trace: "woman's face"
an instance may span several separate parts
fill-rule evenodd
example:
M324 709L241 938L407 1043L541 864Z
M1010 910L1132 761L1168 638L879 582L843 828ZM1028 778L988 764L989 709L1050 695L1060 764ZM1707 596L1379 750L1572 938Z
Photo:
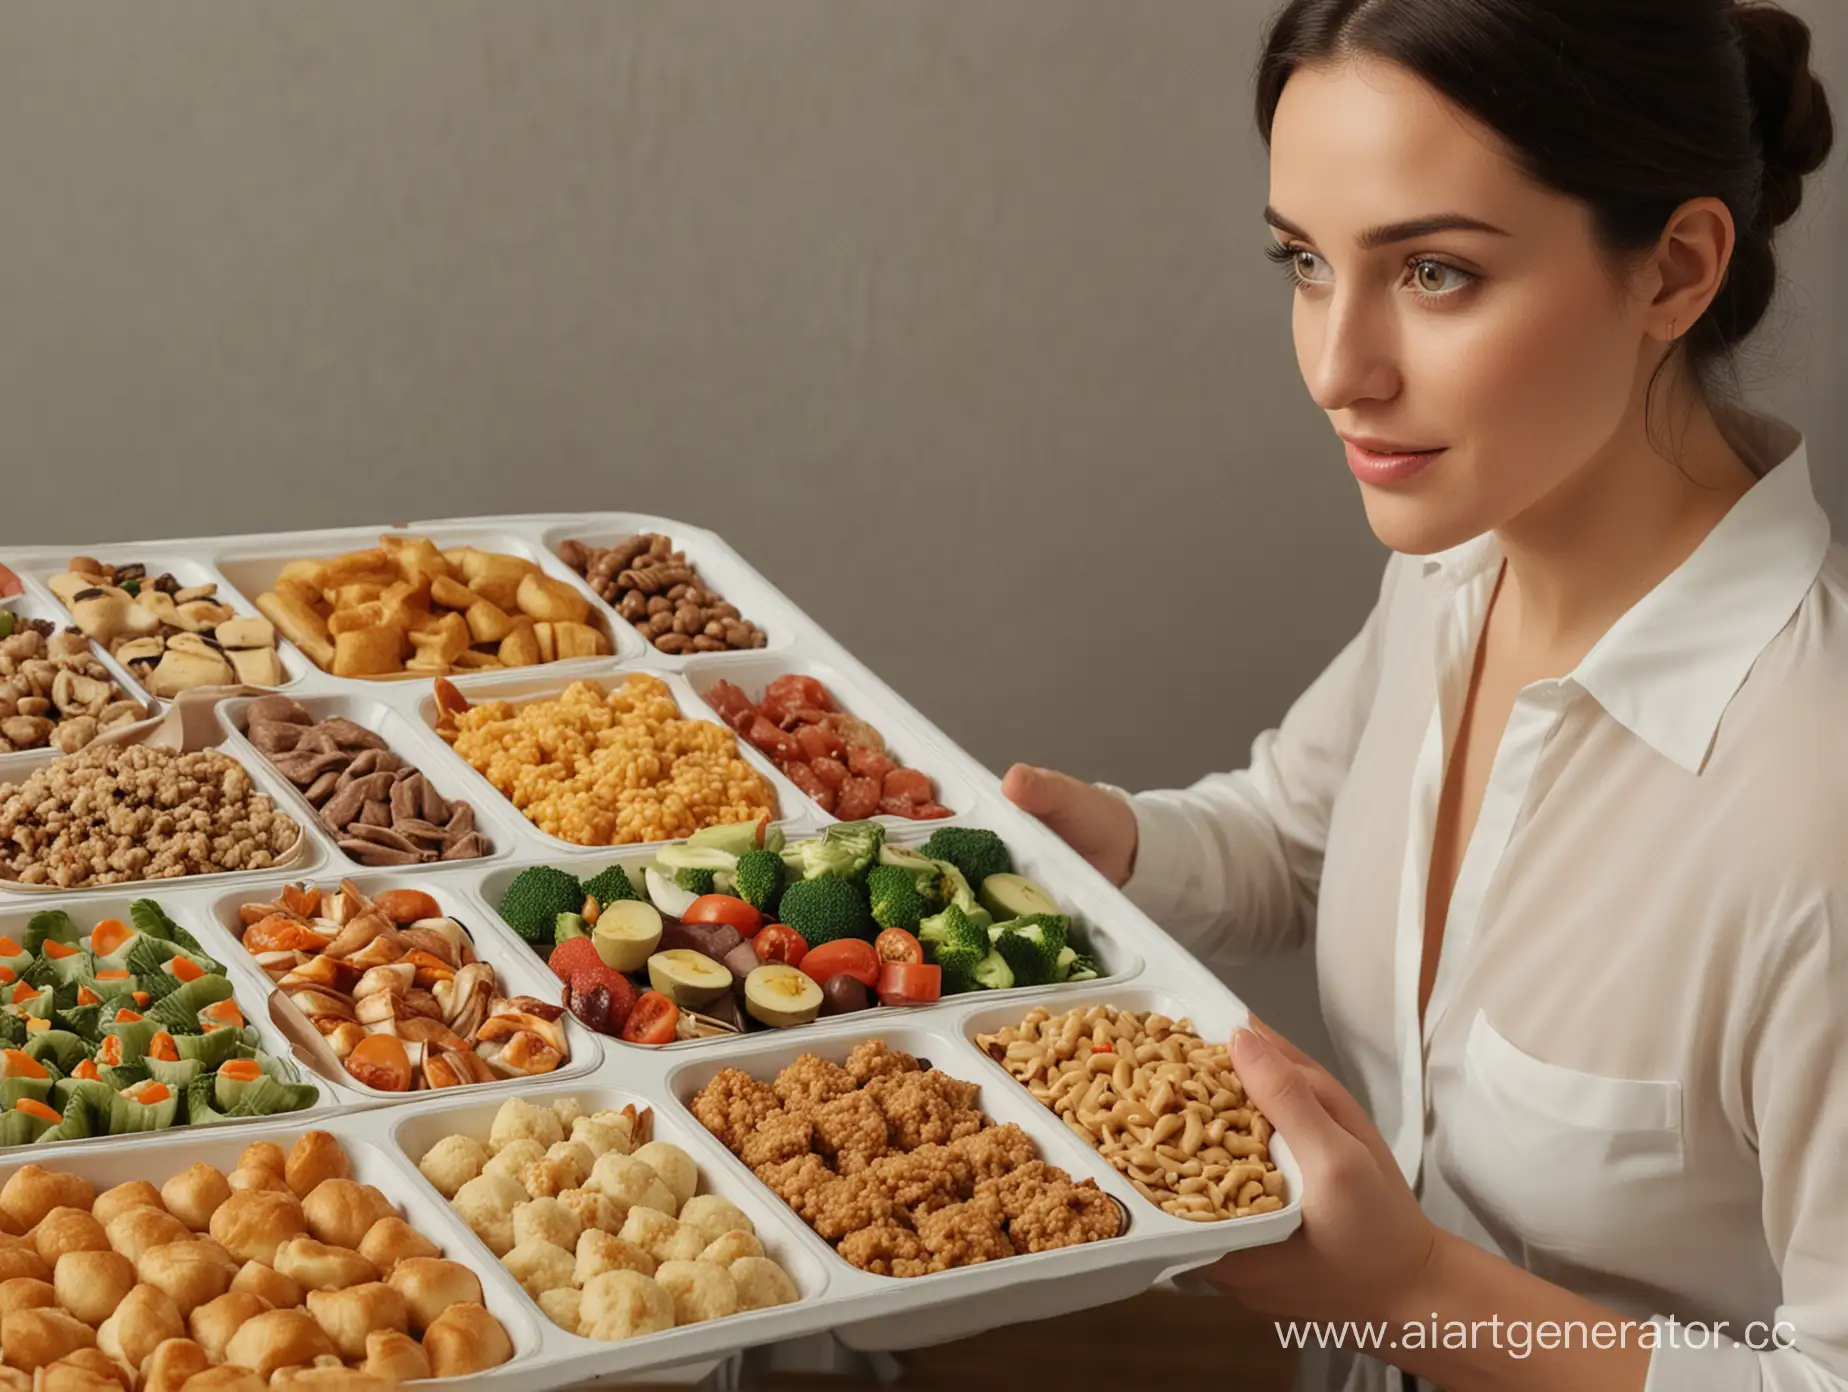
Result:
M1641 300L1622 291L1594 238L1589 211L1577 201L1537 186L1503 153L1495 136L1401 68L1366 61L1297 71L1284 88L1273 122L1269 215L1285 270L1295 282L1293 328L1299 366L1310 393L1343 438L1375 533L1397 551L1429 555L1511 522L1593 462L1631 417L1648 378ZM1392 227L1461 218L1484 226Z

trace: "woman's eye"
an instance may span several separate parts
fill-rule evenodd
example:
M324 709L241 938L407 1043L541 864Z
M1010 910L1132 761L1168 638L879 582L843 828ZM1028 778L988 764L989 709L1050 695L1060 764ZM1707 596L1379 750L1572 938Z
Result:
M1410 268L1414 287L1420 294L1436 296L1453 293L1466 287L1474 278L1471 274L1449 264L1429 259L1420 259L1412 262Z
M1296 287L1325 283L1331 278L1324 262L1317 254L1302 247L1272 243L1266 249L1267 257L1282 267L1286 280Z

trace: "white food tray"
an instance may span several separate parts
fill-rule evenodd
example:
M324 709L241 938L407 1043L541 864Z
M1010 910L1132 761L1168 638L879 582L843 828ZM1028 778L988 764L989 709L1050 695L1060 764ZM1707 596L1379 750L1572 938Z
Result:
M1204 1037L1221 1040L1247 1017L1244 1005L1065 844L1001 796L998 780L811 620L714 533L669 519L623 512L465 519L305 533L0 549L0 560L25 577L29 594L75 554L188 567L188 578L220 580L228 603L243 611L288 559L371 547L388 530L524 555L587 594L613 641L613 656L456 678L471 701L553 694L577 678L608 686L632 670L662 676L687 717L716 719L699 694L723 677L756 699L768 681L787 671L817 676L846 710L878 727L898 761L928 774L958 823L990 827L1003 837L1018 864L1078 918L1105 975L1097 981L948 998L932 1007L824 1018L804 1028L646 1048L592 1035L571 1019L572 1062L557 1074L445 1091L390 1095L317 1081L327 1105L313 1121L401 1172L387 1193L420 1195L417 1222L481 1273L518 1346L516 1361L479 1382L508 1387L560 1387L592 1377L656 1375L723 1357L740 1349L827 1330L863 1350L914 1347L1118 1300L1230 1251L1283 1240L1300 1222L1300 1174L1281 1137L1270 1142L1291 1197L1282 1211L1216 1223L1188 1223L1161 1212L975 1045L974 1037L1019 1020L1038 1003L1053 1011L1104 1003L1189 1018ZM1117 1239L908 1280L867 1276L840 1259L689 1115L684 1100L728 1064L765 1077L805 1050L840 1059L860 1039L879 1036L982 1088L979 1106L996 1120L1020 1123L1049 1161L1117 1196L1129 1220ZM484 1131L494 1108L514 1093L536 1100L576 1093L590 1107L631 1102L655 1108L658 1134L694 1154L705 1186L744 1207L803 1292L801 1303L618 1344L597 1344L554 1327L413 1168L422 1148L452 1130ZM342 714L377 731L447 797L468 799L495 852L482 860L363 872L340 854L286 779L241 738L241 702L219 709L226 747L308 829L309 860L286 871L203 877L62 894L0 892L0 914L8 918L59 905L81 919L86 902L153 896L231 970L242 1000L265 1000L269 981L231 936L239 904L276 895L292 879L424 888L460 920L510 987L557 1000L558 990L544 964L498 917L499 895L520 867L546 862L586 876L611 863L646 863L651 847L574 847L544 835L435 735L429 681L340 679L315 667L285 643L286 693L320 716ZM767 635L763 650L672 655L656 650L555 555L565 538L606 545L636 531L664 531L713 586ZM773 780L781 823L791 840L813 834L832 820L743 741L747 759ZM116 1143L104 1156L88 1141L56 1153L119 1166L157 1147L220 1144L219 1134L176 1132ZM306 1113L222 1132L222 1145L237 1147L263 1132L300 1132ZM899 843L922 841L940 823L881 817ZM0 1152L0 1174L25 1152Z

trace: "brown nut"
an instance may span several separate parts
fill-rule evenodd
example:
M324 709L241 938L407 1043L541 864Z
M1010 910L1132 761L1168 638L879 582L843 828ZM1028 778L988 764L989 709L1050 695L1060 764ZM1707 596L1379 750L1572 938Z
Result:
M667 654L683 654L694 645L694 640L681 633L670 632L655 637L653 641L657 649Z

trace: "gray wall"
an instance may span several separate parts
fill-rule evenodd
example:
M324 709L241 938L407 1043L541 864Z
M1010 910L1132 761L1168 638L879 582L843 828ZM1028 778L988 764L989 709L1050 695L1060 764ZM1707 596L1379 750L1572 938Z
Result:
M1232 765L1365 615L1381 559L1289 350L1286 290L1260 256L1265 167L1248 115L1247 76L1268 0L445 0L445 4L338 0L62 0L0 11L0 542L151 536L571 507L652 509L714 526L956 738L998 770L1017 757L1140 787ZM1753 377L1815 436L1838 515L1848 515L1848 411L1837 385L1848 357L1848 220L1839 179L1794 237L1788 313ZM1320 1034L1301 963L1241 979L1264 1012L1307 1040ZM1839 0L1807 0L1848 98L1848 24Z

